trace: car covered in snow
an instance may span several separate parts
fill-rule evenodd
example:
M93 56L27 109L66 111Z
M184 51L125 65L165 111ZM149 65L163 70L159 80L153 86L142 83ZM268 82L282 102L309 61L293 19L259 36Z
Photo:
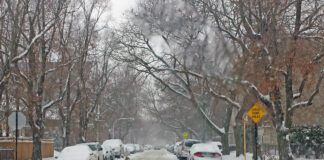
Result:
M125 154L127 151L128 154L132 154L136 153L136 146L133 144L125 144L124 147Z
M153 146L152 145L148 145L148 144L144 146L144 150L152 150L153 148Z
M104 160L114 160L115 156L114 158L114 154L113 151L111 147L107 146L106 147L102 145L104 157Z
M192 139L186 139L182 141L181 141L179 145L180 146L177 146L176 156L181 160L182 159L188 159L189 155L189 151L190 149L194 144L201 143L201 141L200 140Z
M111 148L114 155L114 157L119 158L121 158L123 156L124 152L124 147L123 142L119 139L111 139L104 141L102 145L103 146L106 148L110 147Z
M215 147L216 147L222 152L223 147L221 142L213 141L211 141L207 143L211 144Z
M97 158L99 160L104 160L104 154L102 146L97 142L91 142L87 143L81 143L76 145L84 145L89 147L92 152Z
M58 160L98 160L98 158L92 151L88 146L84 145L74 145L76 146L71 146L64 148L58 157Z
M222 154L218 147L216 147L212 144L208 143L199 143L192 145L192 147L190 149L190 154L188 158L190 160L222 160Z

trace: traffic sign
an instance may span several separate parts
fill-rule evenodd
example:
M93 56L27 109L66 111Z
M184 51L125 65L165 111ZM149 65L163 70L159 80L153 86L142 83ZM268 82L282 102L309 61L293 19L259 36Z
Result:
M184 139L188 139L189 137L189 133L188 132L184 132L182 135Z
M11 130L16 130L16 128L17 126L17 129L22 129L26 124L26 118L22 112L17 112L19 113L13 112L12 112L8 118L8 124ZM16 126L16 120L18 120L18 125ZM16 115L18 115L18 119L16 119Z
M257 102L248 110L247 114L249 118L251 118L254 123L259 123L262 118L266 115L266 110L263 106L261 102Z

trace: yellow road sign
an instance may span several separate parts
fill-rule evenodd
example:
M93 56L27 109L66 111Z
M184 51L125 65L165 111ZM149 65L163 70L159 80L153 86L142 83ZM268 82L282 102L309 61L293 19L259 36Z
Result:
M256 103L249 109L247 113L248 117L250 117L254 123L259 123L261 119L265 116L266 112L266 110L261 103L262 102L258 102Z
M184 139L188 139L189 137L189 133L188 132L184 132L182 135Z

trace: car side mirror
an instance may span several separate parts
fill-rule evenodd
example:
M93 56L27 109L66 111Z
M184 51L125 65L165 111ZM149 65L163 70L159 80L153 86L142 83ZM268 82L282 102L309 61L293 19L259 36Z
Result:
M91 153L90 152L90 156L93 156L95 154Z

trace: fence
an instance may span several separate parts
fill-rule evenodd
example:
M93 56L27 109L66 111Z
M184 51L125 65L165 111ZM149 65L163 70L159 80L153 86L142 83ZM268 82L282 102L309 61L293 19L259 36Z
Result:
M0 160L14 160L14 150L12 149L0 149Z
M19 138L18 143L18 147L17 152L18 150L17 156L17 160L30 160L32 156L32 152L33 146L31 138ZM42 158L46 158L53 157L54 155L54 144L53 140L42 140ZM15 151L16 146L15 145L15 138L2 137L1 139L0 137L0 148L10 149ZM1 157L0 160L3 160Z

